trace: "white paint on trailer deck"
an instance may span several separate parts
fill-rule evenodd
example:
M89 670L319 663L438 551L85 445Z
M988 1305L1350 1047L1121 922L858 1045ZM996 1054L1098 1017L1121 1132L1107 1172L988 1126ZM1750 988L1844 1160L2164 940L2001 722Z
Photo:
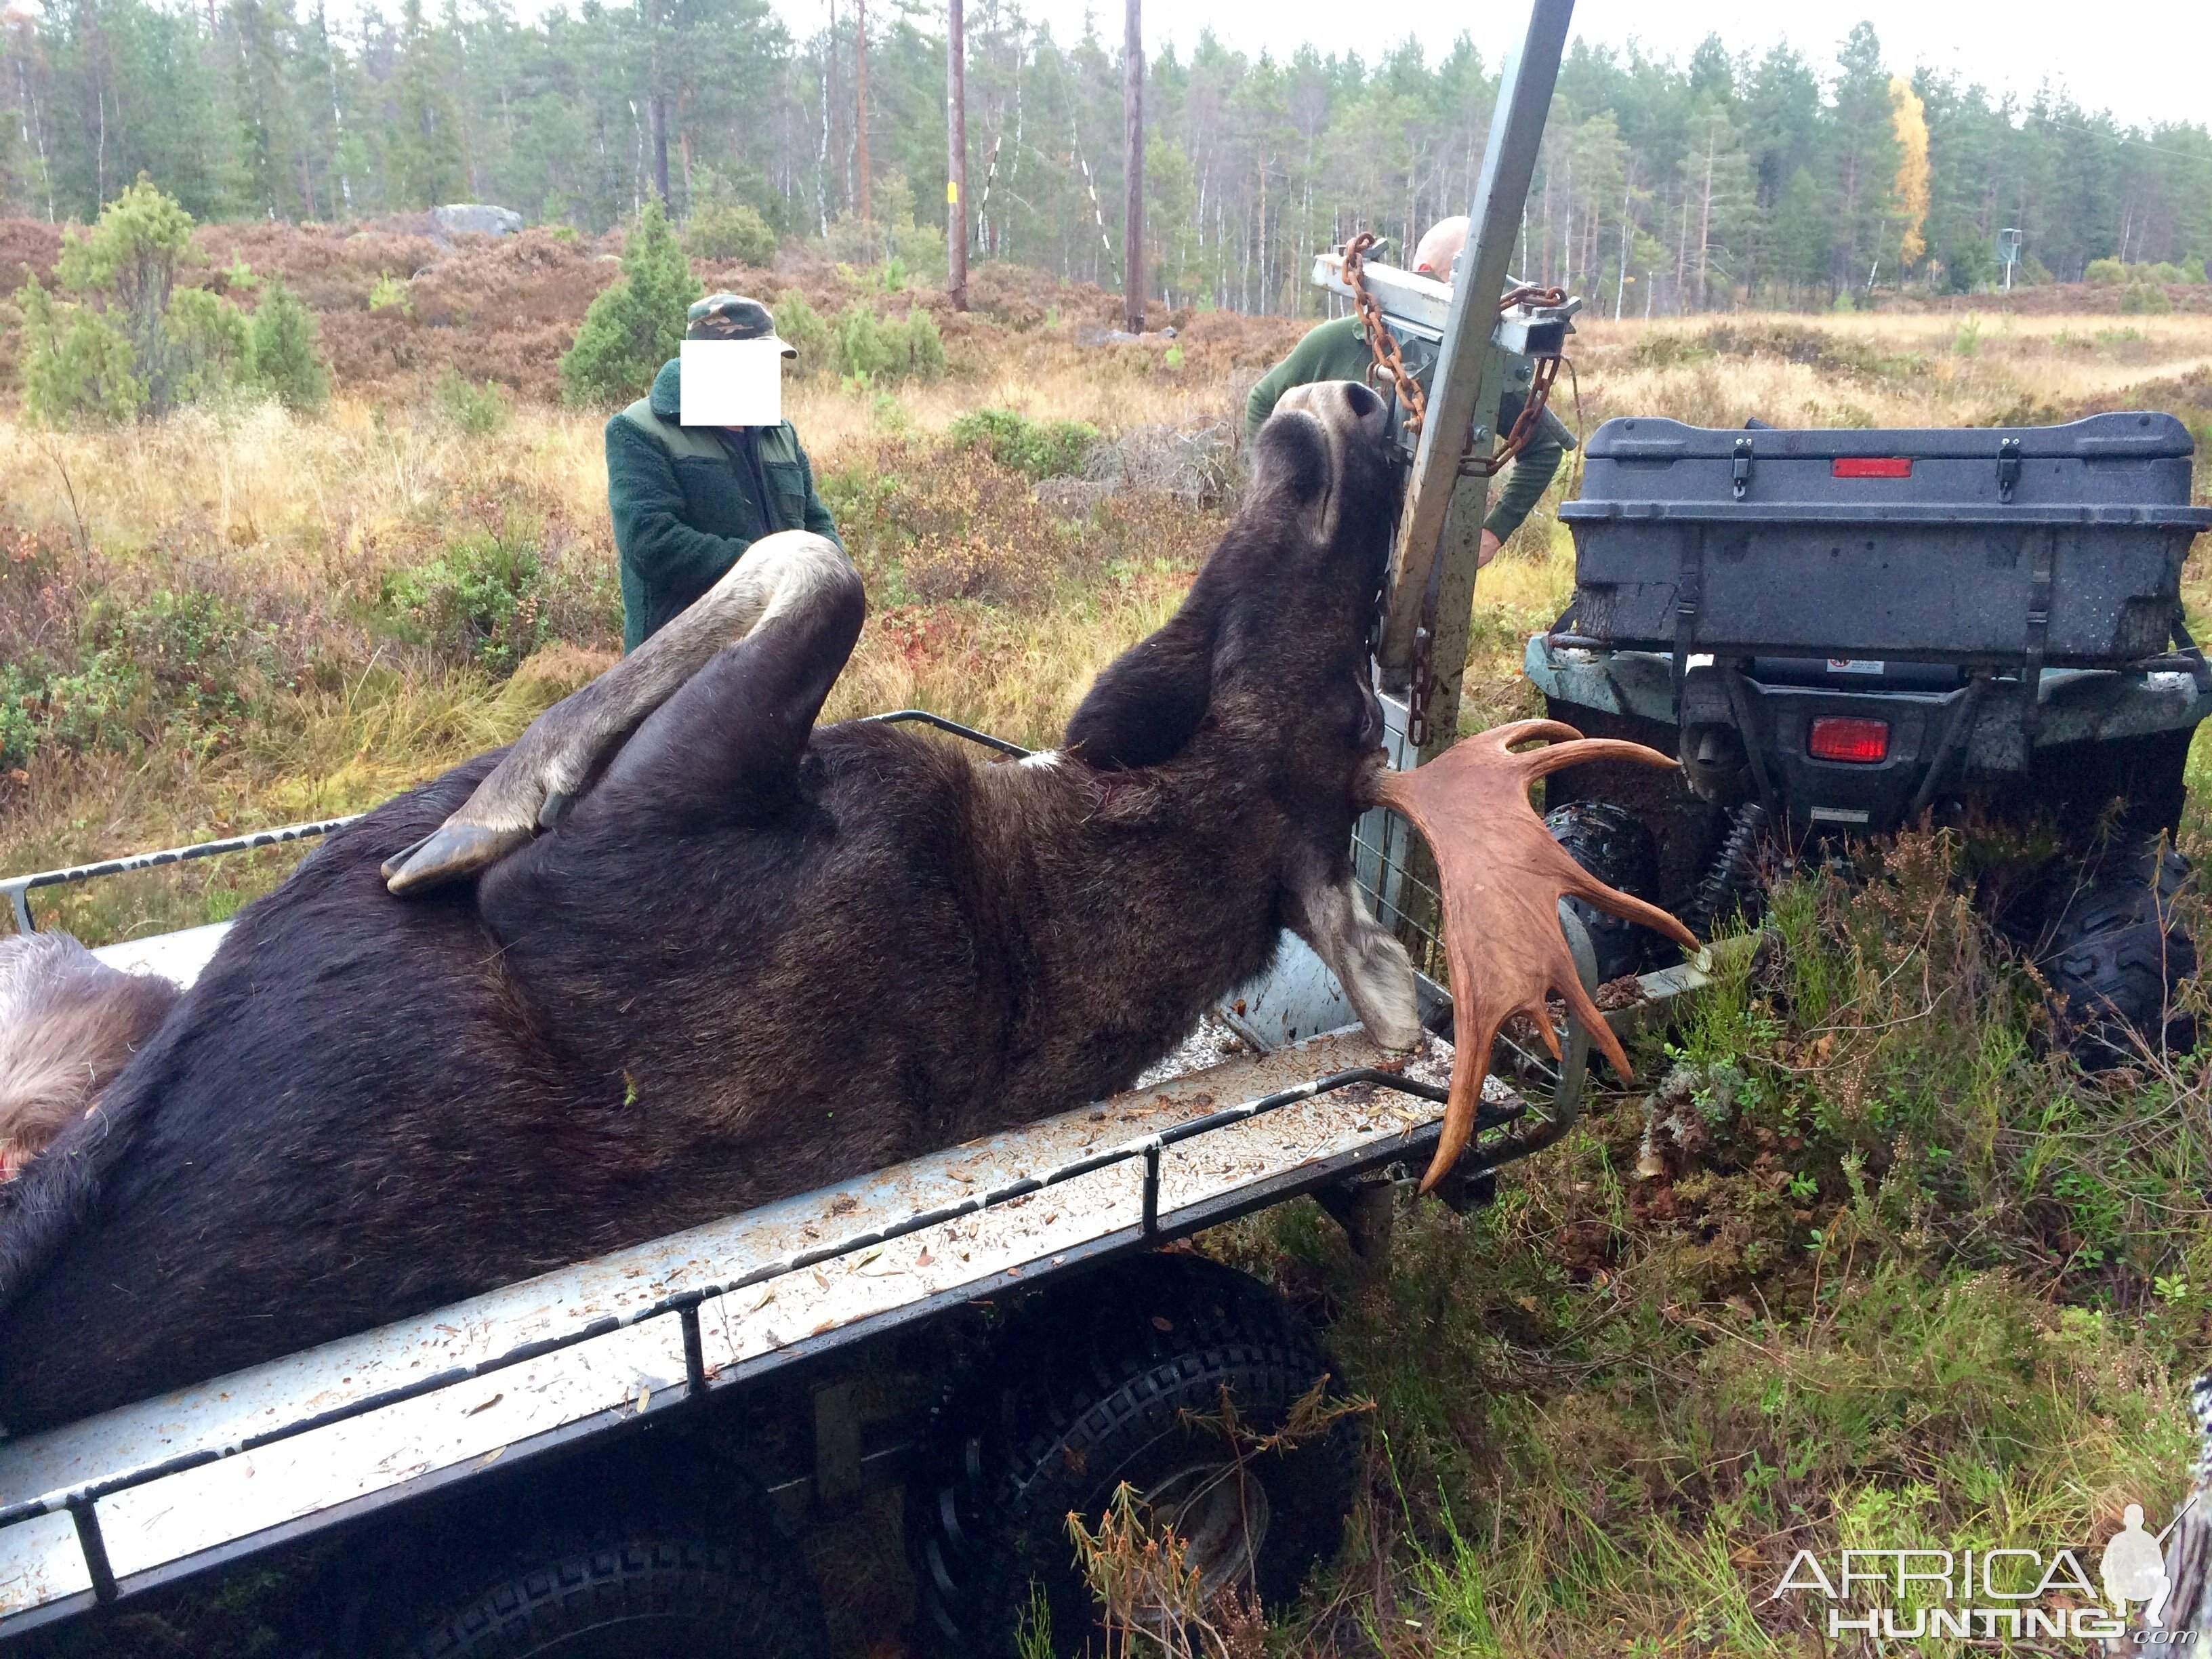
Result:
M66 1512L40 1516L0 1532L0 1617L91 1589L88 1566L77 1546L74 1522Z
M99 946L91 951L95 958L125 972L157 974L188 988L210 961L232 926L227 921L140 939Z

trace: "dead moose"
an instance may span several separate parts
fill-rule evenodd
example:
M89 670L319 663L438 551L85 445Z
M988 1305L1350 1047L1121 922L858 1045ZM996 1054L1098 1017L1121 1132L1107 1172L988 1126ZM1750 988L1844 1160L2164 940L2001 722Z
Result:
M800 532L760 541L711 592L625 661L541 717L510 750L477 757L334 836L275 892L246 908L210 966L98 1098L0 1192L0 1422L16 1433L87 1414L1109 1094L1173 1048L1202 1011L1267 966L1288 927L1331 964L1374 1037L1400 1048L1419 1039L1408 959L1364 909L1347 860L1352 819L1380 796L1413 816L1438 852L1448 891L1459 1054L1439 1170L1463 1142L1498 1022L1555 990L1589 1016L1553 915L1568 890L1680 935L1672 919L1595 884L1557 849L1527 802L1527 778L1596 749L1669 763L1631 744L1576 743L1512 755L1506 745L1565 727L1509 727L1414 773L1385 775L1366 651L1394 515L1378 398L1336 382L1291 392L1256 441L1248 500L1171 620L1102 673L1054 752L984 766L940 742L876 724L814 725L863 623L860 581L832 544Z

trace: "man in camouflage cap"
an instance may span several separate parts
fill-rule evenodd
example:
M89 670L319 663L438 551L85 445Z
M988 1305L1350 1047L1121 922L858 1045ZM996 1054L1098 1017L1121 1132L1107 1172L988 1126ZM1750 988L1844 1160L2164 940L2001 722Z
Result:
M753 541L777 531L804 528L842 542L814 486L810 463L789 421L770 427L688 427L681 424L681 358L662 366L648 394L615 416L605 428L610 508L619 557L626 653L682 611L730 569ZM776 336L772 314L757 300L726 293L702 299L689 310L686 336L689 340L767 340L779 343L787 360L796 351Z

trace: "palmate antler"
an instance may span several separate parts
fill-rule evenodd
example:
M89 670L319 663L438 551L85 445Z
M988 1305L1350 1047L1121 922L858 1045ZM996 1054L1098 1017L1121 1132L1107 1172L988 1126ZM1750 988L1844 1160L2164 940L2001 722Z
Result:
M1581 868L1552 836L1530 804L1528 787L1538 777L1570 765L1608 758L1672 768L1677 763L1655 750L1626 740L1587 738L1562 722L1528 720L1469 737L1418 769L1385 773L1377 789L1381 801L1407 817L1426 839L1437 865L1454 1016L1455 1060L1442 1138L1421 1187L1425 1192L1451 1167L1469 1139L1498 1030L1515 1012L1528 1012L1556 1058L1560 1051L1546 1009L1547 994L1559 994L1624 1079L1629 1073L1626 1054L1582 984L1559 925L1556 906L1564 896L1580 897L1616 915L1656 929L1692 951L1698 942L1674 915L1602 884ZM1512 745L1538 738L1553 740L1541 749L1515 754Z

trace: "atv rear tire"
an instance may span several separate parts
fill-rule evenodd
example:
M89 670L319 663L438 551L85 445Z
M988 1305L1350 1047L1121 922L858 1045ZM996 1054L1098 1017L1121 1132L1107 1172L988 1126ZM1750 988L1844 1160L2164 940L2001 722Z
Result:
M2153 1055L2185 1053L2194 1043L2193 1021L2173 1010L2173 989L2197 969L2195 944L2176 915L2175 900L2191 877L2189 861L2161 840L2111 854L2059 887L2045 914L2035 959L2053 994L2057 1029L2085 1069L2109 1069Z
M1295 1404L1339 1372L1312 1334L1273 1292L1245 1275L1192 1255L1142 1256L1015 1319L940 1413L938 1443L909 1487L907 1535L925 1610L921 1623L934 1651L950 1656L1012 1656L1048 1626L1052 1652L1080 1652L1099 1632L1096 1607L1075 1565L1067 1522L1072 1511L1095 1530L1117 1486L1125 1481L1167 1516L1204 1577L1273 1606L1291 1599L1310 1568L1335 1551L1352 1500L1359 1437L1355 1419L1342 1416L1288 1444L1255 1443L1285 1428ZM1222 1425L1224 1389L1243 1434L1232 1443Z
M1658 881L1657 843L1650 828L1626 808L1609 802L1578 799L1556 807L1544 819L1554 838L1584 871L1620 891L1656 903ZM1599 984L1644 970L1658 938L1638 925L1613 916L1578 897L1565 901L1583 923L1595 956Z

